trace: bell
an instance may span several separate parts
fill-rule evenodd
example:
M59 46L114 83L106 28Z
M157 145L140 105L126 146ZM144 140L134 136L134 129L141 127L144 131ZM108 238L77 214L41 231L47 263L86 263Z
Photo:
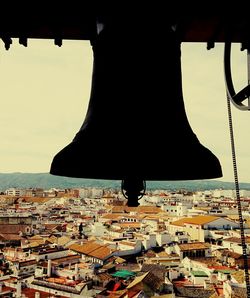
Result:
M54 158L49 172L54 175L84 178L134 181L157 180L191 180L216 178L222 176L221 166L216 156L209 150L201 144L191 128L185 112L182 90L181 63L181 44L171 26L167 26L163 29L159 28L155 30L151 28L118 25L118 27L107 24L102 24L100 32L92 43L94 61L92 77L92 86L88 109L82 126L71 143L61 150Z

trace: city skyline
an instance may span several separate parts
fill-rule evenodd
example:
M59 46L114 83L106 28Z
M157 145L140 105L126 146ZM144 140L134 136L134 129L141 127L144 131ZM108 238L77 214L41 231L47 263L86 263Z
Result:
M88 104L91 84L92 64L92 51L88 41L64 41L61 48L54 45L52 40L29 40L27 49L19 44L15 38L11 47L7 52L2 42L0 50L0 72L2 105L0 139L1 137L0 173L16 172L33 173L49 172L51 161L56 153L71 142L84 120ZM205 43L182 43L182 72L183 94L186 111L190 124L201 143L213 152L221 162L223 173L222 181L233 181L233 171L227 114L226 97L223 69L223 44L216 44L214 49L207 51ZM248 136L249 113L238 110L232 105L235 140L239 178L240 182L250 182L249 164L250 158ZM239 90L245 86L247 81L247 72L246 53L240 51L240 44L233 46L232 64L233 76L236 89Z

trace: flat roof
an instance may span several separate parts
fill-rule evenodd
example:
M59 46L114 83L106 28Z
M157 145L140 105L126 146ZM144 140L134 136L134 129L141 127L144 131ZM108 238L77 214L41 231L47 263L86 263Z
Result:
M120 270L118 271L113 274L110 274L114 277L118 277L123 278L127 279L126 278L135 276L136 274L136 273L131 271L125 270Z
M191 271L191 274L196 277L208 277L208 275L203 271Z

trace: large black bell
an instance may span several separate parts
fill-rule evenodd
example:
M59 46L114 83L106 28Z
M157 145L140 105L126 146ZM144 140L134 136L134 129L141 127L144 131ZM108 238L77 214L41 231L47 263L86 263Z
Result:
M185 111L182 90L180 43L170 25L152 33L150 28L136 28L122 27L118 24L117 29L107 25L103 27L96 39L92 44L94 60L91 94L87 114L81 129L76 135L72 142L63 149L54 157L51 167L50 173L55 175L73 177L100 179L129 180L187 180L217 178L222 176L221 166L215 155L201 144L190 127Z

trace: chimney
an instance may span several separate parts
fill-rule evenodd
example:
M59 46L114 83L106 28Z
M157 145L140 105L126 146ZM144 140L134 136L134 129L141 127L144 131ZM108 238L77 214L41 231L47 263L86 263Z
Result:
M51 259L49 259L47 265L47 276L50 277L51 277Z
M40 292L35 292L35 298L40 298Z
M75 280L79 280L78 266L78 263L76 263L75 266L74 278Z
M21 281L17 281L16 294L16 298L21 298Z
M75 266L75 274L78 274L78 263L76 263Z

